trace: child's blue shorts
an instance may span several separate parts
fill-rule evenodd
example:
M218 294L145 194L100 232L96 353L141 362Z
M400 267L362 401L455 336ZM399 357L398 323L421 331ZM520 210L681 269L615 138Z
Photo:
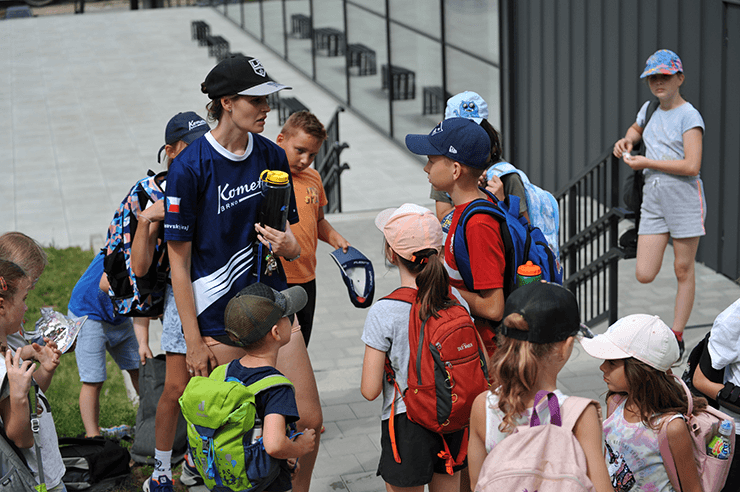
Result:
M83 325L78 336L74 353L76 358L80 380L85 383L98 383L103 382L107 379L106 364L106 350L110 354L121 370L134 370L139 368L138 342L135 336L132 319L128 319L122 324L115 326L105 322L88 318ZM68 316L78 318L75 314L69 311Z

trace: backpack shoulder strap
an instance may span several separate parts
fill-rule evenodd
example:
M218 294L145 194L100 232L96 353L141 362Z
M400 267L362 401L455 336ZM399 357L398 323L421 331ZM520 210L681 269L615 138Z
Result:
M611 415L621 403L625 400L626 396L619 394L613 394L607 401L607 415Z
M269 375L247 386L247 388L255 395L270 388L278 386L288 386L294 389L292 382L284 376L277 374Z
M501 161L491 166L491 171L494 175L499 177L507 175L513 173L517 172L517 168L510 163L506 161Z
M670 450L667 434L667 427L670 422L678 418L684 418L682 414L677 413L671 416L663 417L658 436L660 454L670 482L676 490L681 490L679 477L673 456Z
M458 221L458 227L465 228L469 219L474 215L481 213L485 213L494 217L500 222L504 219L505 215L504 213L497 204L499 200L492 194L483 188L479 188L484 192L493 200L493 202L482 198L475 199L468 204L463 211Z
M596 407L600 423L601 425L601 408L599 403L592 399L574 396L569 396L564 402L561 408L562 418L562 427L571 431L572 432L578 420L582 414L590 405L594 405Z
M226 370L229 363L223 364L218 366L213 370L209 376L209 378L219 381L226 381Z
M404 302L411 304L415 302L419 290L408 287L399 287L389 294L381 299L386 299L399 301Z
M656 100L651 100L647 108L646 115L645 127L646 127L656 109L658 108L660 103L659 100L655 99Z
M678 418L682 418L685 422L688 418L679 413L663 417L659 431L658 436L660 452L662 458L670 481L673 486L676 490L681 490L680 483L676 466L670 448L667 435L667 428L670 422ZM673 375L683 390L687 398L688 404L687 416L691 416L693 412L693 397L690 391L684 382L678 376Z

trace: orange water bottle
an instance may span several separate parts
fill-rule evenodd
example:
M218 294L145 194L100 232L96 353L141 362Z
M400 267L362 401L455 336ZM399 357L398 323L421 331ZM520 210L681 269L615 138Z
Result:
M540 267L531 261L527 261L524 265L520 265L517 269L516 284L517 288L531 283L542 281L542 272Z

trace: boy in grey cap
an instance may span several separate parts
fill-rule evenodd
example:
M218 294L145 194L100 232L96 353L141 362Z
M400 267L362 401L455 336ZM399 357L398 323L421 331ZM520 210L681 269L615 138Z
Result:
M244 288L228 303L225 312L225 331L233 341L243 346L246 351L244 356L231 362L226 369L226 378L236 378L247 386L270 375L283 375L275 368L279 349L290 341L294 315L307 303L307 294L299 285L279 292L261 283L255 283ZM287 460L293 468L298 458L315 450L315 429L305 429L292 441L286 432L286 427L299 419L293 386L275 386L259 393L255 397L257 417L262 421L264 446L267 453L274 458ZM281 475L265 489L274 492L284 492L292 489L291 478L286 467L281 467Z

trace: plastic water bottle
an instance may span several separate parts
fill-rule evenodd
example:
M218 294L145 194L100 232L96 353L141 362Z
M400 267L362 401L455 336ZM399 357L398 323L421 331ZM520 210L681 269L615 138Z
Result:
M723 420L719 427L718 432L710 441L707 448L707 454L723 460L728 459L731 453L730 435L732 431L732 423L728 420Z
M285 231L291 192L291 187L288 173L281 171L265 170L260 174L261 186L261 191L264 198L261 205L259 222L264 226L268 226L281 231Z
M528 261L524 265L520 265L517 269L516 284L517 288L527 284L541 281L542 277L541 267L532 263L532 261Z
M252 428L251 444L253 444L257 442L262 436L262 430L263 432L262 423L261 419L255 418L254 423L253 430Z

